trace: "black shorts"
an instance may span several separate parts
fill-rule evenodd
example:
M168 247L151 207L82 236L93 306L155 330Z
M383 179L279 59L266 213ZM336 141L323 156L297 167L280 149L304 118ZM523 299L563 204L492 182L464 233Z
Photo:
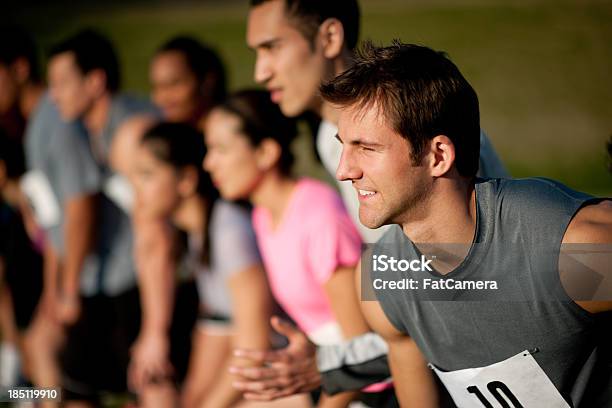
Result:
M29 260L23 263L23 268L16 270L10 269L7 273L6 281L8 289L11 295L15 321L17 328L21 331L27 330L32 320L41 297L43 286L42 257L38 254L33 252Z
M396 396L394 387L375 392L364 392L360 393L359 397L356 401L362 402L365 406L373 408L399 408L399 402ZM318 404L322 394L322 389L317 389L309 394L314 405Z
M396 396L394 388L389 388L379 392L369 393L362 393L359 400L369 407L378 408L399 408L399 403Z
M101 393L124 393L128 391L127 382L127 374L130 347L137 337L140 328L141 312L138 289L134 288L120 295L111 297L102 295L82 298L82 313L80 319L68 330L66 344L60 355L60 363L62 371L63 399L68 400L81 400L94 401L99 399ZM197 317L199 300L195 283L191 281L180 284L177 288L173 318L170 333L171 361L175 369L176 381L181 382L186 374L191 350L192 331Z
M41 253L30 240L25 230L21 216L15 210L0 202L0 254L5 266L5 274L4 279L11 294L15 320L18 330L25 330L30 324L41 296L43 285L43 259Z

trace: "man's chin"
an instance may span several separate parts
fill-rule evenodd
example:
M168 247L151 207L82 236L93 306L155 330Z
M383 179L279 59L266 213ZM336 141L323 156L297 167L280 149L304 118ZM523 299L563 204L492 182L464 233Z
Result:
M385 225L384 219L381 217L371 217L367 215L364 215L360 214L359 219L361 223L361 224L370 229L376 229L384 225Z
M294 104L283 103L282 100L279 104L279 107L284 116L291 118L294 118L300 116L308 109L305 107L298 106Z

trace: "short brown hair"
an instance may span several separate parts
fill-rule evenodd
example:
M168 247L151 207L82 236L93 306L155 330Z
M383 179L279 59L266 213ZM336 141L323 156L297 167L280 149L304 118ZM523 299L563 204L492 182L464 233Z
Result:
M309 42L314 46L314 40L320 25L328 18L334 18L339 20L343 26L346 46L349 50L353 50L356 46L358 41L360 21L360 10L357 0L283 0L286 15L296 22L296 27ZM251 7L257 6L271 0L250 0Z
M447 135L454 143L456 152L455 166L462 176L474 177L478 170L480 142L479 107L476 93L457 68L444 54L423 46L402 43L396 39L389 47L378 47L366 41L357 53L353 66L338 77L321 86L321 93L324 99L339 106L351 106L356 104L361 108L377 107L394 130L411 143L413 160L420 163L426 142L439 134Z

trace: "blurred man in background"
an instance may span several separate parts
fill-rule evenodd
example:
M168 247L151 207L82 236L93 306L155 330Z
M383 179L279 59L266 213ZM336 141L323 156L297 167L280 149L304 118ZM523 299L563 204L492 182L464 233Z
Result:
M326 170L333 176L340 160L341 146L334 137L337 132L338 111L320 97L318 88L320 84L337 76L352 65L353 52L358 42L360 23L360 12L357 0L328 1L324 0L309 1L297 0L251 0L247 26L247 43L256 53L254 80L263 85L270 91L272 100L280 106L284 114L291 117L298 116L308 112L314 113L321 120L315 140L317 152ZM385 229L374 230L364 227L359 221L357 196L349 182L337 182L344 201L355 223L359 227L365 242L376 242ZM481 133L481 146L480 175L491 177L506 177L507 173L486 135Z
M67 339L61 358L63 376L64 398L70 405L79 406L95 404L103 391L127 392L127 369L130 356L129 350L140 329L140 306L132 253L132 229L129 215L132 203L131 191L124 180L114 172L109 162L109 152L117 128L128 119L139 115L155 113L150 105L140 100L119 93L120 81L119 63L112 45L103 35L90 30L84 30L56 45L51 51L48 70L51 95L63 119L80 123L86 132L86 141L91 154L71 158L72 161L83 161L93 168L97 181L96 188L88 194L72 210L79 216L78 228L66 230L66 241L80 243L73 262L64 264L61 283L62 298L60 312L61 319L68 326Z
M64 203L68 205L83 192L92 189L92 181L87 175L92 172L81 166L82 162L70 159L89 153L81 138L83 134L79 128L63 122L47 96L40 81L38 66L36 62L36 48L32 39L24 30L16 27L3 28L3 38L12 38L2 43L0 70L3 115L14 123L22 123L26 135L14 134L8 138L14 148L7 157L8 181L18 181L29 202L7 182L7 201L21 218L30 238L44 254L44 291L35 313L24 320L24 305L37 301L36 292L29 289L27 285L37 286L38 282L27 267L13 274L22 285L11 285L18 326L28 323L23 338L23 348L26 359L25 369L28 379L38 386L54 387L59 385L59 375L56 358L57 350L62 340L62 331L58 321L59 299L56 282L62 254L64 247L62 233L64 223L71 223L71 215L62 211ZM16 171L15 161L23 151L25 145L28 173L21 177L21 171ZM13 260L30 266L33 258L18 260L15 256L23 251L13 253ZM23 241L18 234L10 238L15 244ZM8 361L2 361L4 370ZM3 302L11 298L7 296ZM18 127L8 127L13 130Z

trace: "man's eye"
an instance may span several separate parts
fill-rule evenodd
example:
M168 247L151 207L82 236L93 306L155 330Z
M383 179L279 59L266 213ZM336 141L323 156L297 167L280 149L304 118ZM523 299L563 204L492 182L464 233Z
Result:
M374 151L374 149L367 147L362 145L361 147L360 145L361 150L366 151Z

